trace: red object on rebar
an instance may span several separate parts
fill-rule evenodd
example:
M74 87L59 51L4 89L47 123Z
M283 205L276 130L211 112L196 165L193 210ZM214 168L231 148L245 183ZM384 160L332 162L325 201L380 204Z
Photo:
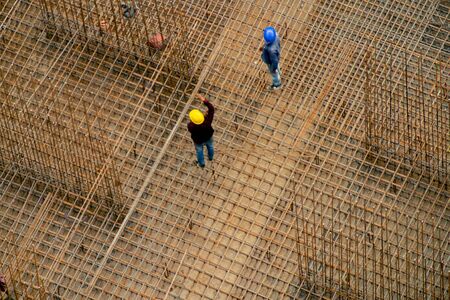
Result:
M109 29L109 25L107 21L103 19L101 21L100 19L99 25L100 29L105 32Z
M147 43L150 47L157 49L162 49L164 45L164 40L166 39L161 33L157 33L150 38Z

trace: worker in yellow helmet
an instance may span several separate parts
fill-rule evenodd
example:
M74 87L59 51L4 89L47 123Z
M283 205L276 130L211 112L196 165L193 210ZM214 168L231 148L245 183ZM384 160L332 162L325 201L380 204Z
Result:
M195 109L191 110L189 114L190 121L188 125L188 129L191 134L191 137L194 143L196 151L198 165L202 168L206 167L205 166L203 147L206 146L208 154L208 159L212 162L214 154L213 143L213 136L214 130L211 125L213 120L214 114L214 107L206 98L201 95L197 95L197 96L209 110L205 116L200 110Z

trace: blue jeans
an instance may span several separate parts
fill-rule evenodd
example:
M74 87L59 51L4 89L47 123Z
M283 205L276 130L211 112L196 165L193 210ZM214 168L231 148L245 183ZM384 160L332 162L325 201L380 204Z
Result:
M272 80L272 85L277 86L281 85L281 80L279 67L276 71L277 72L271 72L271 69L269 65L268 65L270 76L271 74Z
M206 146L208 154L208 158L209 160L213 160L214 154L213 143L213 139L212 137L207 141L205 142L200 144L196 144L194 143L196 151L197 158L198 164L202 167L206 166L205 165L203 149L204 146Z

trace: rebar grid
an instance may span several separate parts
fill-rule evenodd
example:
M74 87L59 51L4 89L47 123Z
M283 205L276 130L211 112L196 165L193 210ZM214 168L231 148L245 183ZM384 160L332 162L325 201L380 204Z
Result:
M94 184L87 195L75 193L57 184L6 164L2 168L2 208L3 250L4 262L14 261L7 249L22 251L34 243L40 259L39 273L48 283L48 293L65 298L84 297L246 299L320 298L445 298L448 294L449 247L448 240L449 215L447 187L436 180L436 174L417 174L410 164L364 151L364 62L370 49L398 57L406 51L408 61L418 53L430 60L445 49L448 29L429 30L445 4L429 1L417 3L397 1L375 3L338 1L260 1L223 2L179 1L179 8L199 21L188 29L194 59L192 74L203 74L204 80L187 78L171 65L172 56L150 57L123 45L101 42L104 36L86 33L82 21L53 32L48 30L48 19L31 18L39 14L36 5L10 0L2 11L2 18L8 26L2 40L5 49L0 52L3 94L16 96L13 86L23 86L23 100L38 117L43 111L57 120L70 121L70 111L74 116L75 132L86 132L87 127L105 143L111 154L96 180L104 180L106 168L115 162L130 219L124 219L102 199L92 199L99 186ZM191 102L192 91L201 88L218 108L215 124L218 157L212 166L201 172L192 165L191 143L186 131L176 126ZM264 91L264 67L253 62L259 60L260 31L267 24L275 24L282 34L284 87L281 93L271 94ZM125 45L134 38L125 30L119 37ZM30 271L24 282L37 282L36 274ZM433 80L434 73L424 73L425 80ZM151 179L149 186L144 185L146 177ZM135 210L128 210L137 199Z
M14 167L25 169L20 172L33 172L35 177L41 176L46 180L53 181L67 189L83 195L86 190L87 192L95 181L96 173L106 161L107 153L104 144L101 143L99 138L92 136L88 127L85 132L76 131L57 122L52 122L52 118L43 119L38 116L33 116L27 107L22 107L20 100L14 103L9 99L9 95L4 95L5 101L1 111L2 119L2 144L7 146L2 148L2 161L13 163ZM97 197L107 198L111 205L115 205L118 210L123 206L121 192L117 187L118 177L116 171L113 167L106 171L105 176L98 185L96 192Z

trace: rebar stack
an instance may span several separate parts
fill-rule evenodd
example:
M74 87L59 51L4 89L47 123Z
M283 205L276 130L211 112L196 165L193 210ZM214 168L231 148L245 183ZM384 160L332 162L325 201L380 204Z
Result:
M8 0L0 8L0 259L0 272L6 277L10 295L32 298L145 299L448 299L450 282L450 226L448 81L449 1L350 1L344 0L258 1L180 0L105 1ZM187 113L192 108L203 108L195 97L198 92L204 95L215 105L217 111L214 122L216 158L202 170L194 165L194 147L186 129ZM268 93L269 75L260 60L261 32L269 24L278 29L282 43L281 65L283 89ZM162 34L163 45L158 45L157 35Z

